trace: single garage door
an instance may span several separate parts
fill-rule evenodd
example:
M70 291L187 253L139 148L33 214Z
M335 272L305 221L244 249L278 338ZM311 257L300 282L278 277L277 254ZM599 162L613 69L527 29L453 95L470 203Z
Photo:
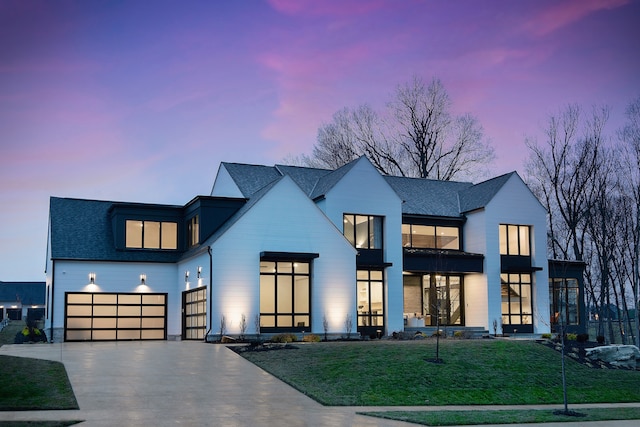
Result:
M167 308L167 294L151 293L140 294L128 293L74 293L70 292L65 294L65 341L137 340L166 340Z
M206 332L206 287L200 287L195 289L183 292L183 323L182 339L187 340L203 340Z

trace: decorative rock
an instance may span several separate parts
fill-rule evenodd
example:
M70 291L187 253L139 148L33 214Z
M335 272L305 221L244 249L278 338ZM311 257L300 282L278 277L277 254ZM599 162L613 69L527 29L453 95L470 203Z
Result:
M602 361L616 367L621 367L629 369L636 369L640 360L640 350L635 345L611 345L596 347L586 350L586 357L593 361Z

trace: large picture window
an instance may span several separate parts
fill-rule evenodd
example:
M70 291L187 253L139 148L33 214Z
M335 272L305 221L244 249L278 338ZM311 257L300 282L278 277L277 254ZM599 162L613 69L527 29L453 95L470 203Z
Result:
M579 325L579 293L578 280L574 278L553 278L549 280L549 286L551 310L551 324L560 324L561 322L565 325Z
M171 222L148 221L136 220L126 220L125 230L126 236L126 247L134 249L164 249L173 250L177 249L177 222Z
M351 243L354 247L364 249L383 249L383 232L382 228L383 218L380 216L346 214L344 214L343 219L343 234Z
M302 262L260 261L260 329L265 332L276 331L310 331L310 309L311 305L310 298L311 293L310 272L310 263Z
M420 248L446 249L451 250L460 250L459 227L434 226L413 224L402 224L402 238L404 247Z
M509 225L501 224L499 227L500 251L500 255L530 256L530 227L523 225Z
M517 273L515 274L501 274L502 321L503 327L506 325L532 325L532 295L531 274L526 273ZM524 332L528 329L522 328L521 331Z

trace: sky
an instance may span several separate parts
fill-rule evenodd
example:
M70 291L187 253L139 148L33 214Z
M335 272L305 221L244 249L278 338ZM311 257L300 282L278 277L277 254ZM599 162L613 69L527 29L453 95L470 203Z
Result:
M455 113L470 113L478 119L496 152L494 175L522 170L526 156L525 137L539 138L546 118L572 102L582 106L609 105L612 111L607 130L612 134L624 123L624 108L640 94L640 0L524 0L516 1L438 0L398 0L142 1L65 1L1 0L0 5L0 281L44 281L50 196L183 205L197 195L209 195L220 161L274 165L289 155L310 154L320 126L341 108L367 104L382 110L397 86L417 75L427 82L438 77L447 89Z

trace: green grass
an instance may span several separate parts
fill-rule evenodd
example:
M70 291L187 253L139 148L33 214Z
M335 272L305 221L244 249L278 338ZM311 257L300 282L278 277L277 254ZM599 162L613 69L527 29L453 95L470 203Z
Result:
M33 410L78 409L78 405L63 364L57 362L35 359L0 355L0 411ZM0 332L0 346L6 344L13 344L15 336L26 324L22 321L13 321ZM0 426L66 426L75 424L75 421L23 421L19 422L0 422ZM24 344L22 345L47 345L46 344Z
M0 355L0 411L19 410L78 409L78 405L63 364L59 362L27 358Z
M521 424L555 422L586 422L612 420L631 420L640 419L640 408L590 408L576 411L583 416L556 415L553 410L512 410L470 411L396 411L374 412L359 412L359 414L432 426L472 425L493 424Z
M440 340L440 357L445 362L437 365L424 360L435 358L435 339L421 341L382 341L297 344L298 350L241 353L247 359L321 403L327 405L361 405L368 406L423 405L557 404L563 402L561 383L560 353L534 342L498 340ZM618 402L640 402L640 371L605 370L589 368L567 358L566 363L569 402L585 403Z

